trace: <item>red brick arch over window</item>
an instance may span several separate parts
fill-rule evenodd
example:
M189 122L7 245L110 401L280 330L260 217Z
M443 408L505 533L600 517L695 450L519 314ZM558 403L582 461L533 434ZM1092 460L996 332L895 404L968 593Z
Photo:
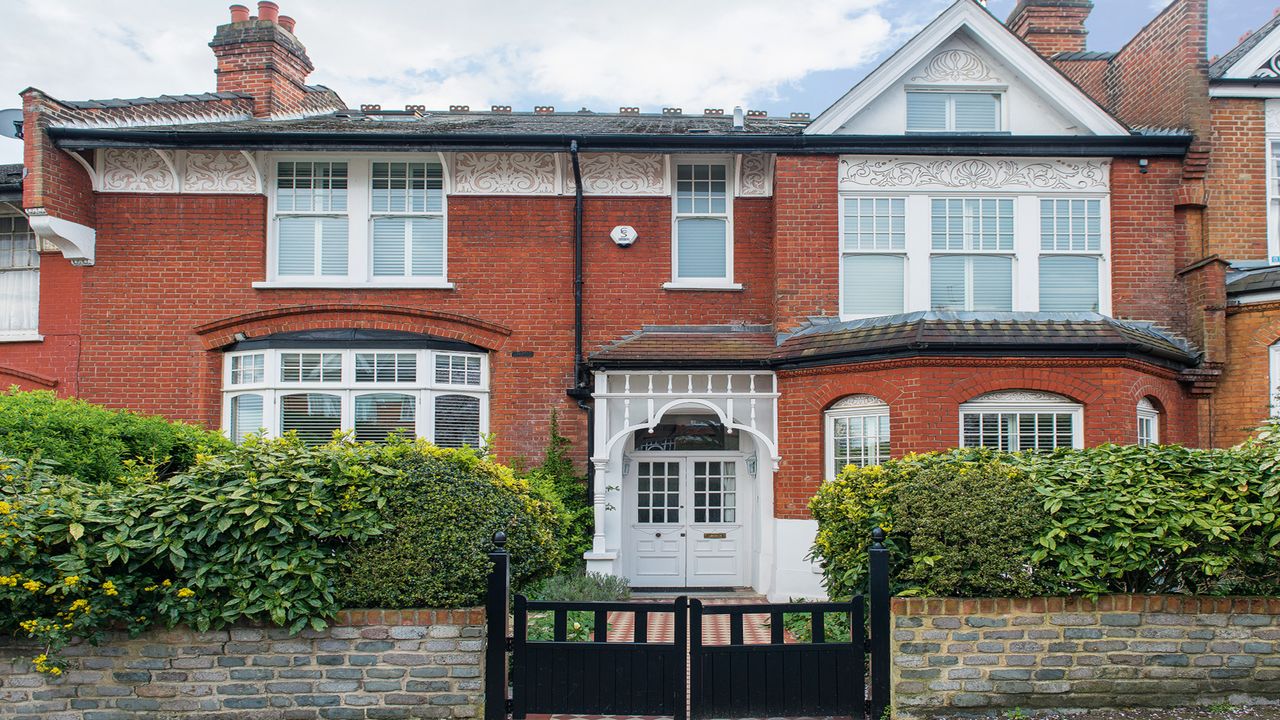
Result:
M206 350L217 350L234 342L237 333L255 337L281 332L321 329L343 329L348 328L393 330L423 333L445 338L464 341L489 350L500 349L512 332L508 327L458 314L388 305L345 304L320 304L279 307L228 317L198 326L193 330Z
M992 391L1027 390L1057 394L1084 407L1084 441L1090 446L1108 442L1135 443L1137 402L1146 395L1159 400L1168 419L1162 422L1162 441L1195 443L1196 433L1194 403L1177 381L1175 371L1136 360L1121 358L979 358L919 357L779 372L779 441L782 464L775 478L775 514L783 518L808 518L808 502L823 479L825 446L823 412L843 397L861 394L874 395L889 405L892 456L899 457L909 452L925 452L957 446L959 439L959 406Z

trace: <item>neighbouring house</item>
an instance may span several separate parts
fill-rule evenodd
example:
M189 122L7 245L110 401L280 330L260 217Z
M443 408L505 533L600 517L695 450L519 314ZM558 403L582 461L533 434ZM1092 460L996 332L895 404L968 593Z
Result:
M844 466L959 445L1041 450L1109 443L1231 443L1267 414L1266 360L1280 332L1280 271L1239 270L1280 254L1266 107L1280 35L1271 24L1211 69L1205 56L1206 0L1176 0L1117 54L1085 49L1090 0L1022 0L1004 23L975 0L958 0L823 113L776 118L737 110L618 112L347 107L334 91L305 83L312 66L292 20L264 1L255 17L238 5L210 43L218 64L216 93L66 102L32 88L23 93L26 177L0 176L0 282L5 282L0 371L5 381L222 428L235 440L260 429L322 441L338 428L375 441L401 430L447 445L489 443L501 458L539 454L554 409L591 476L597 529L587 566L646 587L750 586L773 597L822 594L819 571L806 557L816 529L806 506L816 487Z

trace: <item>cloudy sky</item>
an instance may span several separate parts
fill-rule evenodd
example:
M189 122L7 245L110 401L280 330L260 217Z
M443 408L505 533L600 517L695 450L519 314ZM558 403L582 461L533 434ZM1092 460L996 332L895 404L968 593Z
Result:
M282 12L298 20L297 33L318 68L309 80L336 89L349 106L375 102L391 108L414 102L434 109L462 103L481 109L497 103L530 110L534 104L612 111L623 105L637 105L647 112L671 105L695 110L740 105L776 114L794 111L820 112L952 0L664 0L487 0L461 3L438 0L279 0ZM132 0L1 0L0 11L7 45L0 63L0 108L19 106L18 92L29 85L64 99L127 97L214 90L213 57L207 45L216 25L228 21L227 1L199 0L141 3ZM1097 0L1090 22L1089 49L1116 50L1164 6L1167 0ZM1210 54L1226 52L1245 31L1271 18L1274 0L1210 0ZM20 161L20 143L0 137L0 163ZM995 15L1005 17L1016 0L990 0Z

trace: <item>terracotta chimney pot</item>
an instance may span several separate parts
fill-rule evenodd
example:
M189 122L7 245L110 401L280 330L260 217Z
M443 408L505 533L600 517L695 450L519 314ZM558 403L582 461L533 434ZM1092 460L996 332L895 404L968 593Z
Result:
M276 22L279 14L279 8L278 4L269 0L260 0L258 3L258 19L266 21Z
M230 6L231 18L231 22L236 23L249 21L250 17L250 13L249 8L243 5L236 4Z
M291 33L293 32L296 25L296 20L290 16L280 15L278 18L278 24L285 30Z

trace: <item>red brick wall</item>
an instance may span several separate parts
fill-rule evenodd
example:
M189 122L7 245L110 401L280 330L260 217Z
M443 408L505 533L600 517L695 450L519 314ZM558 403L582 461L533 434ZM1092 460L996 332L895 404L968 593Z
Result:
M1181 162L1174 159L1152 159L1146 174L1141 173L1134 159L1117 159L1112 166L1112 194L1111 198L1112 230L1111 242L1113 315L1120 318L1154 321L1182 333L1190 332L1185 292L1177 276L1184 236L1174 208L1176 194L1181 181Z
M1227 363L1212 401L1212 423L1215 434L1215 445L1223 447L1237 443L1249 436L1269 414L1271 398L1277 390L1270 385L1269 347L1280 340L1280 303L1265 303L1256 305L1234 307L1227 312Z
M1089 446L1110 442L1131 443L1136 442L1136 405L1142 397L1154 397L1161 410L1161 441L1191 443L1195 438L1194 409L1170 371L1129 360L1114 360L911 359L780 373L779 435L782 465L775 477L775 516L786 518L809 518L807 503L825 476L823 412L837 401L849 395L871 394L890 406L891 451L893 456L955 447L959 442L959 405L978 396L994 391L1022 389L1059 393L1083 405L1084 443Z
M779 330L792 329L811 316L838 316L839 312L838 161L837 156L778 156L775 167L774 199L776 216L775 244L776 250L776 320Z
M1085 50L1087 34L1085 23L1093 7L1093 0L1020 0L1007 20L1007 27L1043 55L1048 56L1061 52L1071 52Z
M1230 260L1267 260L1267 217L1266 140L1264 100L1244 98L1215 98L1212 102L1212 137L1213 153L1207 180L1210 196L1207 217L1209 237L1208 253L1217 253Z

